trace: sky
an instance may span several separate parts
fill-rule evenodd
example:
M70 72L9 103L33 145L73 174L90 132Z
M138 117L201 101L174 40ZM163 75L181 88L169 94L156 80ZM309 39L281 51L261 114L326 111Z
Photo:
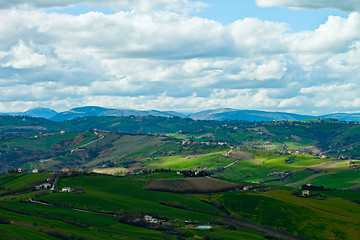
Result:
M23 111L36 107L45 107L60 111L81 106L98 106L121 109L150 109L192 112L218 108L229 108L287 112L318 115L336 112L360 112L360 0L205 0L201 1L179 0L55 0L51 1L37 0L0 0L0 112L12 112Z

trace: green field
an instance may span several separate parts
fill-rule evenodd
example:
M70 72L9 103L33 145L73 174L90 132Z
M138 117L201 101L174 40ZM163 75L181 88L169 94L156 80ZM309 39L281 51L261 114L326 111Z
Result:
M173 201L174 199L181 204L185 206L201 210L204 212L217 212L217 209L207 204L203 203L190 195L180 195L172 193L149 191L142 189L147 181L142 179L122 178L118 178L107 176L85 176L85 177L63 178L59 183L59 190L63 187L83 187L85 194L64 193L60 192L46 195L39 198L48 202L54 202L87 209L100 209L108 211L115 211L123 209L133 209L139 211L151 211L156 208L159 216L167 216L171 218L179 218L185 220L197 218L204 223L208 222L213 216L205 213L195 213L180 209L176 209L159 204L159 201Z
M200 168L215 169L213 168L223 167L233 162L234 160L228 157L225 157L226 151L222 151L220 152L215 152L207 154L201 155L193 155L183 156L179 155L166 157L160 157L156 159L152 159L144 162L146 168L151 169L158 169L162 168L174 170L179 170Z
M360 205L346 201L332 199L326 200L315 200L296 197L285 191L276 191L265 194L252 194L237 193L216 195L212 197L219 201L230 211L235 214L263 225L271 226L291 233L295 235L302 235L310 239L330 239L335 237L335 239L358 239L360 232Z
M115 214L123 214L129 211L134 214L146 214L166 219L167 223L188 235L183 239L192 239L196 236L200 239L208 235L225 239L263 239L264 235L271 236L284 232L312 239L356 239L360 232L360 205L347 200L355 200L359 197L359 193L351 192L327 191L326 194L329 198L325 200L318 200L298 197L291 194L291 187L286 190L269 190L267 186L259 185L252 191L234 190L220 193L202 194L182 194L166 192L144 190L147 179L180 176L174 173L152 173L131 177L119 177L99 175L83 175L59 178L58 191L63 187L80 187L84 190L84 194L60 192L53 193L49 192L35 199L49 203L53 206L47 206L35 203L23 202L18 200L29 198L33 193L20 194L18 199L15 195L0 199L0 216L4 216L11 220L11 224L4 225L0 224L0 232L5 239L26 239L25 237L40 239L50 239L54 236L62 235L71 238L100 239L164 239L177 239L177 234L169 232L165 233L160 231L119 223ZM30 182L32 174L7 174L0 176L0 180L3 184L15 182L22 178ZM212 230L194 230L186 221L195 222L200 225L210 225L214 226ZM73 210L72 208L86 210L94 213ZM207 185L202 180L197 183ZM272 228L281 231L276 233ZM192 184L193 179L186 184Z
M0 175L0 186L2 186L9 189L10 190L21 188L32 184L35 183L43 182L44 181L48 178L52 177L55 174L49 173L20 173L16 174L6 174Z
M40 134L27 136L16 139L16 141L7 142L6 145L13 147L20 147L32 150L38 150L48 152L54 151L54 145L62 141L71 140L76 137L81 138L85 138L79 143L74 145L74 146L82 144L86 138L90 141L94 139L95 133L86 133L68 132L64 132L66 133ZM65 146L68 148L73 146Z
M57 239L43 234L55 230L60 231L68 236L75 236L79 238L94 239L159 239L161 235L161 232L146 229L119 223L115 217L98 215L94 216L94 214L81 212L63 208L51 207L36 204L13 202L5 202L0 204L0 207L4 207L26 213L27 215L12 212L0 209L0 214L4 216L8 216L14 223L10 225L6 225L9 233L13 233L12 227L19 230L14 233L19 234L23 237L28 233L32 233L30 240L31 239L36 239L38 235L44 239ZM8 240L12 238L4 238Z
M30 136L25 132L11 135L7 134L0 135L0 171L5 172L14 167L30 170L34 168L58 170L64 167L70 168L70 173L62 173L56 191L34 191L33 186L51 178L55 173L44 173L0 174L0 220L5 218L5 224L0 223L0 239L202 239L209 239L206 235L227 239L265 239L285 239L297 238L316 239L358 240L360 235L360 161L355 159L360 158L360 127L356 124L322 120L302 121L280 121L256 123L241 121L195 121L188 119L145 117L106 118L90 117L59 123L57 131L40 133L34 124ZM325 187L327 191L311 191L309 197L299 197L290 193L307 183ZM134 226L145 214L164 220L164 229L154 231L155 225ZM201 173L211 174L211 178L186 178L180 171L189 169L195 171L208 170ZM215 183L208 180L212 178L238 183L235 187L215 189ZM85 194L61 192L62 187L81 188ZM195 230L195 225L212 225L212 230ZM124 223L122 217L136 216L132 220ZM105 175L89 173L93 169ZM77 131L59 133L60 129ZM34 203L30 198L44 203ZM94 132L93 128L105 130ZM298 149L300 154L292 154ZM151 182L153 187L146 188Z
M231 179L240 179L248 181L261 181L276 178L276 176L269 176L267 175L273 172L290 172L296 170L306 168L329 160L319 159L314 157L310 155L293 155L271 156L267 156L263 154L259 154L254 156L254 160L241 160L237 162L228 168L223 172L217 174L217 176L226 178ZM285 164L285 159L288 159L290 157L295 157L293 163L289 164Z
M343 189L358 186L356 187L360 187L360 169L357 169L353 170L344 170L331 174L322 175L311 180L308 182L314 185L327 187L328 188L334 188Z

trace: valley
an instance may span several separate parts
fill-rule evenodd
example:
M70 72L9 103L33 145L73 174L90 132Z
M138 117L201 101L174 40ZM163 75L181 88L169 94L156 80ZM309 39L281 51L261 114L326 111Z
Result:
M256 122L236 121L210 121L146 116L112 117L87 117L61 122L54 122L40 118L4 116L0 141L1 162L0 186L0 233L8 239L226 239L358 239L360 218L360 161L358 157L358 124L333 120ZM205 229L197 229L203 225Z

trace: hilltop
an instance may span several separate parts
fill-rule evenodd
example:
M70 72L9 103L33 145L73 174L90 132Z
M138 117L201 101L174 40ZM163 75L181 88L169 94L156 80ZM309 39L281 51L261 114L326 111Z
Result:
M360 121L360 113L354 113L350 114L346 113L335 113L317 116L309 115L303 115L291 113L253 110L242 110L227 108L212 109L188 114L174 111L143 110L107 108L95 106L86 106L84 107L79 107L68 110L69 111L57 112L48 108L36 108L30 109L24 112L0 113L0 115L20 116L39 117L45 118L54 121L61 121L72 120L78 118L90 116L115 116L119 117L126 116L150 116L171 117L190 118L196 120L234 120L255 121L259 122L264 121L299 120L314 119L336 119L340 121L352 121L356 122Z

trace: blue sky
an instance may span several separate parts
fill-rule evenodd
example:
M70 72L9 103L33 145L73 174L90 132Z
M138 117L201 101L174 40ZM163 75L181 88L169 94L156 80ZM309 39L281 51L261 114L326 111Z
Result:
M189 112L225 107L229 108L277 111L319 115L334 112L359 112L360 106L360 22L360 2L349 0L338 1L288 0L206 0L202 1L178 0L80 0L28 1L22 0L10 1L0 0L0 33L2 37L0 44L0 112L22 111L35 107L48 107L60 111L80 106L93 105L116 108L150 109L184 111Z
M248 17L271 21L288 23L291 31L295 32L305 30L314 30L327 21L328 16L333 15L345 17L349 14L348 13L335 10L329 8L325 9L319 9L315 10L311 9L301 9L296 10L282 7L272 7L264 8L257 6L254 0L210 0L206 1L203 1L209 4L209 6L196 15L207 18L216 20L225 24L228 24L237 20Z

